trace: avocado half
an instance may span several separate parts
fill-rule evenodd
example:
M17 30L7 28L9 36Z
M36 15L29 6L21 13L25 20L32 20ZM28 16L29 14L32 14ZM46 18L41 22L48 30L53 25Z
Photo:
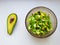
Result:
M10 36L12 34L17 21L17 15L14 13L12 13L8 16L7 21L7 31Z

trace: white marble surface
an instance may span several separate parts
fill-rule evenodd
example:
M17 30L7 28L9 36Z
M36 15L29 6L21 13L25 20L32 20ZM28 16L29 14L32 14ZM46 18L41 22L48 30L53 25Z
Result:
M19 0L21 1L17 0L13 1L15 0L7 0L9 1L5 0L0 0L0 45L60 45L59 41L60 43L60 31L59 33L60 29L60 1L58 0ZM36 38L30 35L27 31L25 27L25 19L26 15L29 11L30 10L35 7L37 6L44 6L49 8L56 14L58 21L58 25L56 30L54 34L47 38L42 39L38 38ZM11 36L7 34L7 18L10 13L16 13L18 17L18 21L13 33Z

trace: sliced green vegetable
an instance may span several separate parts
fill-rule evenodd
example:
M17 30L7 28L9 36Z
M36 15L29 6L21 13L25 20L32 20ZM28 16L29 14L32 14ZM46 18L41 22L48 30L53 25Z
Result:
M29 26L28 27L29 31L30 29L32 33L35 34L40 35L44 35L48 33L48 32L52 30L52 24L50 20L49 14L48 14L44 12L39 11L37 12L32 14L28 19L29 25L28 23Z

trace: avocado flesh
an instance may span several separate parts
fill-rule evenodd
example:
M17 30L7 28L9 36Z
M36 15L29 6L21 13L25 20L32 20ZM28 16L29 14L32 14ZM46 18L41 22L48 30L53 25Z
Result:
M7 31L9 35L11 35L13 31L17 21L17 15L14 13L12 13L8 16L7 21Z

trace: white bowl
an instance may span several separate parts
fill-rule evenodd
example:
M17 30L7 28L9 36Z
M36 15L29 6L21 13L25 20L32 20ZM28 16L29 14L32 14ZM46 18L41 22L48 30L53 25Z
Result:
M40 7L36 7L30 10L27 14L25 19L25 23L27 31L33 36L36 37L40 38L44 38L49 36L54 33L57 27L57 19L55 14L52 10L48 8L43 6L38 6ZM38 11L47 12L45 13L49 14L51 22L52 22L52 27L53 27L52 31L51 31L47 34L43 36L38 36L33 34L29 31L27 27L28 25L27 18L28 20L29 16L33 15L31 14L36 12Z

